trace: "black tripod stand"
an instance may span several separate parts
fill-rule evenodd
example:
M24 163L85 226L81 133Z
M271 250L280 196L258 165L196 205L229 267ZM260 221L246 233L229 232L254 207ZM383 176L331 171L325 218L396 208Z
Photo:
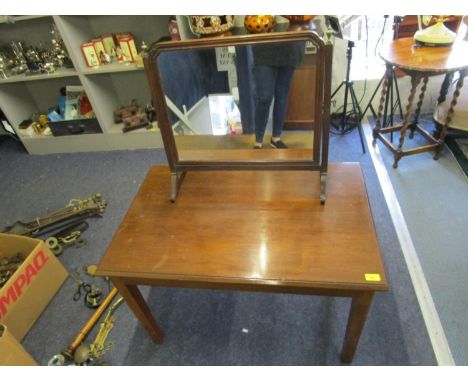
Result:
M388 79L387 90L385 97L385 103L383 116L382 127L385 127L394 125L394 115L398 108L400 119L403 119L403 114L400 96L395 68L391 66L390 71L390 75ZM367 110L370 109L375 120L378 117L372 104L376 94L383 82L386 74L384 74L373 93L361 117L361 119L364 117ZM391 141L393 137L393 133L392 132Z
M343 86L345 86L344 97L344 102L342 108L342 112L334 113L331 114L331 126L336 129L339 134L345 134L357 126L363 152L364 154L366 152L363 138L363 134L361 122L362 116L362 112L354 90L353 83L350 79L350 73L352 57L352 49L354 46L354 42L349 40L347 47L347 67L346 78L331 95L332 100ZM348 111L348 98L351 97L352 108Z
M395 68L393 65L390 69L390 75L388 79L387 90L385 97L385 104L383 116L382 127L385 127L394 125L394 115L398 108L400 119L403 120L403 113ZM368 109L370 109L375 120L377 115L373 106L372 103L385 78L386 72L379 82L372 95L367 106L362 114L361 119L365 116ZM394 33L393 38L394 40L398 38L399 28L401 21L402 23L403 18L399 16L395 16L393 25ZM391 134L391 141L393 141L393 131Z

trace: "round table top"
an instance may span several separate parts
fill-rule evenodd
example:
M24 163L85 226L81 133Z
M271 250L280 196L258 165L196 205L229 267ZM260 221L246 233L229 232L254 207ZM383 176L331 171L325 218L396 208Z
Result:
M457 40L452 46L446 47L430 47L426 46L416 47L412 36L391 41L380 53L381 58L388 64L392 64L399 68L404 70L424 72L439 72L444 73L468 68L468 41L462 40Z

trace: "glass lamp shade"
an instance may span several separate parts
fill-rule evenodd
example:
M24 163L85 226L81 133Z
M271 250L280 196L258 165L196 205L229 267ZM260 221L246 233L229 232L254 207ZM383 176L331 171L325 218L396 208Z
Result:
M438 21L437 23L429 27L422 30L419 30L415 33L414 38L416 42L426 45L435 46L440 45L445 46L450 45L454 42L456 38L456 34L450 30L444 25L442 21Z

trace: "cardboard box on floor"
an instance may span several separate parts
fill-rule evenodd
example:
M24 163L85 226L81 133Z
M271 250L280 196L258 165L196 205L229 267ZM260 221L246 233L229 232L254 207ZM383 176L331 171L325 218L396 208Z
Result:
M0 366L36 366L37 364L35 360L31 356L23 347L18 341L9 331L6 326L0 323Z
M19 341L21 341L48 304L68 276L68 272L56 258L42 240L21 236L0 233L0 258L12 256L19 254L25 260L0 290L0 322L7 326L8 330Z

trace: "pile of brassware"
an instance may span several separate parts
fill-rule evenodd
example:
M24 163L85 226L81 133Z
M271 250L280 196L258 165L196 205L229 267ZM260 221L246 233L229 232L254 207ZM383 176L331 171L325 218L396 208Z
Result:
M73 301L83 301L86 307L92 309L93 313L68 348L50 359L48 365L52 366L67 365L103 365L107 363L101 357L114 346L114 342L107 339L116 321L115 311L123 301L122 296L116 299L117 291L114 287L111 291L110 281L106 277L108 292L106 296L96 281L86 282L84 275L95 279L97 266L93 264L87 264L83 266L82 273L75 268L69 273L77 286L73 296ZM4 233L8 233L33 237L47 236L46 244L56 256L60 255L65 247L73 244L77 247L83 246L87 242L80 236L89 226L85 219L91 217L103 215L107 206L106 202L100 193L96 193L85 199L71 199L66 206L47 215L26 220L19 220L5 229ZM0 287L5 284L24 260L24 255L19 254L0 259ZM97 335L91 342L84 342L87 336L103 316Z
M54 72L60 68L72 68L73 66L62 39L54 23L51 28L51 40L43 46L36 46L28 45L21 41L12 41L7 45L0 47L0 77L5 79L11 76L23 74L27 75L44 74L49 74Z

